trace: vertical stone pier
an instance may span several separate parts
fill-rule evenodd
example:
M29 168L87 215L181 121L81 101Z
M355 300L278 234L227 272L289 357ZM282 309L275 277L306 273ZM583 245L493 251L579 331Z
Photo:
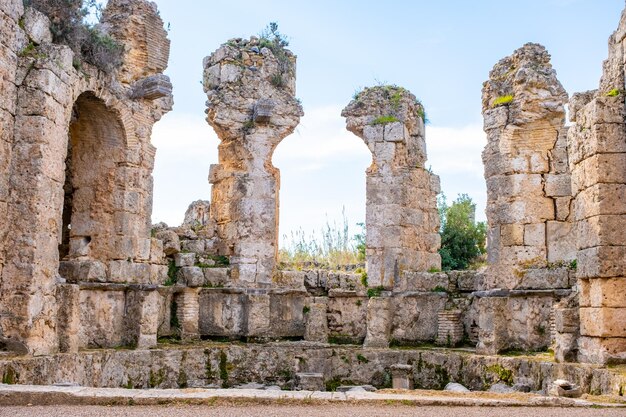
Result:
M571 191L565 136L565 107L568 97L550 63L550 56L543 46L536 44L527 44L496 64L490 73L489 80L484 84L482 101L485 130L488 142L483 152L483 159L487 184L488 253L489 269L486 285L491 288L515 289L524 287L523 269L532 265L545 265L549 258L552 262L575 259L574 249L550 247L556 237L569 238L571 227L568 222Z
M277 145L294 130L303 114L302 108L295 96L295 73L296 57L277 42L252 38L248 40L234 39L229 41L204 60L204 88L208 98L207 121L215 130L221 142L219 146L219 164L211 166L209 181L212 185L211 214L217 225L220 255L230 256L232 284L243 287L269 287L275 266L278 247L278 194L280 186L279 171L272 164L272 155Z
M488 248L488 266L484 287L489 290L499 289L503 291L489 292L479 300L480 320L479 351L491 354L510 348L529 350L545 348L549 345L548 321L554 298L541 290L566 289L570 288L567 267L575 257L574 236L570 210L571 196L571 178L568 166L565 120L565 107L568 97L550 63L550 56L543 45L528 43L495 65L483 87L482 104L485 130L488 142L483 152L483 158L487 188ZM526 317L523 325L513 329L511 324L517 311ZM560 276L552 272L548 265L561 265Z
M624 72L626 39L626 11L622 16L618 30L609 38L609 55L603 66L603 75L598 90L573 95L570 105L570 118L575 124L570 129L568 137L572 175L572 184L575 197L574 209L577 228L579 294L580 336L578 343L578 361L604 364L603 363L626 360L626 126L626 93Z
M372 165L367 169L366 214L366 233L368 286L392 288L403 271L425 271L442 267L438 251L440 247L439 224L436 197L440 191L439 178L425 168L426 152L423 105L408 91L398 86L379 86L363 89L342 112L342 116L346 117L347 129L364 140L373 155Z

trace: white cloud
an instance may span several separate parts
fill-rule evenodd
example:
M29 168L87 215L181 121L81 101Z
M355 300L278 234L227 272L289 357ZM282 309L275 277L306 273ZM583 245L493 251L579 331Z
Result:
M346 130L340 106L306 109L306 115L294 134L286 138L276 149L272 162L281 170L280 211L280 235L302 228L307 232L320 229L327 221L340 221L343 207L351 227L365 219L365 170L371 162L371 155L363 141ZM218 138L202 116L168 116L154 127L153 144L158 148L155 170L155 191L153 221L164 221L171 225L180 224L189 203L195 199L210 199L210 186L207 179L210 164L217 162ZM478 204L477 219L484 219L485 188L481 155L486 140L481 127L472 125L462 128L450 128L427 126L427 142L430 166L441 178L442 188L450 201L459 193L468 193Z

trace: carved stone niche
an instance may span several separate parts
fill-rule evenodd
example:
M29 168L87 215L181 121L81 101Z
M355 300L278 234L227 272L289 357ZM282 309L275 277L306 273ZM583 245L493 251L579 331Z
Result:
M173 87L168 76L161 74L154 75L144 78L136 82L133 87L131 95L131 99L139 99L154 100L171 95Z
M254 106L253 115L253 119L255 123L269 123L275 104L273 100L269 99L260 99Z

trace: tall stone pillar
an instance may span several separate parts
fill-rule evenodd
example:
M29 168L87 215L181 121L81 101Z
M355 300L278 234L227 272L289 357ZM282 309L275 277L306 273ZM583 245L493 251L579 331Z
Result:
M572 184L575 197L574 208L577 231L578 254L577 259L580 296L580 338L578 342L579 362L605 363L613 359L624 360L626 356L626 126L626 94L624 70L626 39L626 12L623 12L618 30L609 39L609 56L605 64L599 90L574 95L570 103L570 118L575 124L570 129L568 137L572 175Z
M485 130L488 142L483 152L483 159L487 184L488 255L489 267L486 285L490 288L516 289L525 287L523 270L530 265L545 266L547 261L571 260L575 256L573 248L557 247L559 242L567 245L571 227L568 222L571 194L564 126L567 95L550 63L550 56L542 45L528 43L496 64L490 74L489 80L484 84L482 101Z
M483 353L493 354L506 349L536 350L546 348L550 342L548 327L554 297L541 290L570 288L569 273L565 266L553 273L548 265L568 265L575 257L574 238L570 212L571 194L571 176L568 168L565 120L565 105L568 97L550 63L550 56L542 45L528 43L495 65L483 87L482 104L485 130L488 142L483 152L483 158L487 188L488 248L488 266L484 286L489 291L478 300L480 328L478 350ZM517 326L520 318L527 324Z
M277 145L294 130L303 114L302 108L295 96L295 71L296 57L277 41L262 40L253 37L248 40L235 39L229 41L204 60L204 87L208 97L207 121L215 130L221 142L219 146L219 163L211 166L209 180L212 185L211 214L216 222L221 254L231 257L231 278L238 287L266 287L270 285L276 262L278 246L278 193L280 185L279 172L272 164L272 155Z
M342 111L342 116L346 117L347 129L364 140L372 153L373 158L372 165L367 169L366 218L366 248L368 281L369 286L392 288L402 271L426 271L432 268L441 268L441 261L438 252L440 246L439 217L435 198L440 191L439 177L425 169L426 152L423 105L409 91L397 86L379 86L365 89Z

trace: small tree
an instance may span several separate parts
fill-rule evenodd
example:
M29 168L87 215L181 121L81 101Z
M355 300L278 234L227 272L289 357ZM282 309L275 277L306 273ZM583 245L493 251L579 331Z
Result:
M476 206L467 194L460 194L451 206L447 206L444 194L439 200L438 205L441 222L441 248L439 252L442 259L442 269L447 270L459 270L468 269L475 260L486 252L485 242L486 238L486 222L475 223L475 210Z

